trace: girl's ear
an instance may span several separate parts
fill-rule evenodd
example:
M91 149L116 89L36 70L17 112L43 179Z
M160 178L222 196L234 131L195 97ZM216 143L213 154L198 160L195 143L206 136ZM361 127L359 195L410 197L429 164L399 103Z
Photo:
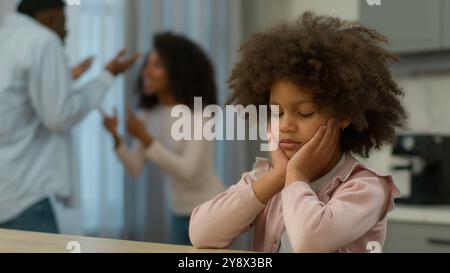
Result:
M352 122L352 119L349 117L350 118L340 119L339 124L342 129L347 129L345 128L349 127Z

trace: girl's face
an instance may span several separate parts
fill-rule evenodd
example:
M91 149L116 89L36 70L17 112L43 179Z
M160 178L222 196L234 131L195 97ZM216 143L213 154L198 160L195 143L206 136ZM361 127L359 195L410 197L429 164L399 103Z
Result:
M297 85L288 81L281 80L272 85L270 92L270 105L279 105L279 143L280 147L289 159L307 142L313 137L321 125L326 125L329 119L333 117L332 114L323 107L319 109L314 100L314 94L310 87ZM343 129L351 123L347 120L339 120L340 125Z
M147 62L147 64L144 69L141 76L143 79L144 93L147 95L152 95L159 94L163 92L167 92L169 84L168 74L166 69L158 52L154 49L149 55Z

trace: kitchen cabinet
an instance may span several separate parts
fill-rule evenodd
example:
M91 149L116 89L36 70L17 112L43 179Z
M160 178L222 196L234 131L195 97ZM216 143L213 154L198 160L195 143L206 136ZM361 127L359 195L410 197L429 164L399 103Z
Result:
M423 253L438 253L443 252L450 253L450 205L425 206L417 205L398 205L395 209L388 214L388 222L387 235L384 247L384 252L389 253L408 252Z
M401 252L416 253L450 253L450 225L444 225L424 224L400 222L389 222L387 236L384 248L384 253L397 253Z
M364 1L360 1L360 20L364 25L376 29L387 37L389 41L388 49L396 53L412 53L450 49L450 2L446 0L429 0L425 1L421 0L382 0L380 5L369 5Z
M443 18L442 34L443 40L443 46L446 48L450 48L450 1L448 0L443 0L443 3L441 15Z

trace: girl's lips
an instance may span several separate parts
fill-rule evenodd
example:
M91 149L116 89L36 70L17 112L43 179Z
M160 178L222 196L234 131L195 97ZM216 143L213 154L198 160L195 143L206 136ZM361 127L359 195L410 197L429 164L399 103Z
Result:
M281 140L279 141L279 145L282 149L291 150L292 150L300 148L301 143L299 142L294 141L290 140Z

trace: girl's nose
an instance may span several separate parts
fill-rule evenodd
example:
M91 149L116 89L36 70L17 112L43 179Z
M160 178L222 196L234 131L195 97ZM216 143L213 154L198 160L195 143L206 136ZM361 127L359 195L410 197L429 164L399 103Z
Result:
M287 133L292 133L296 131L296 126L294 118L290 115L286 113L281 117L280 116L279 125L280 132Z

